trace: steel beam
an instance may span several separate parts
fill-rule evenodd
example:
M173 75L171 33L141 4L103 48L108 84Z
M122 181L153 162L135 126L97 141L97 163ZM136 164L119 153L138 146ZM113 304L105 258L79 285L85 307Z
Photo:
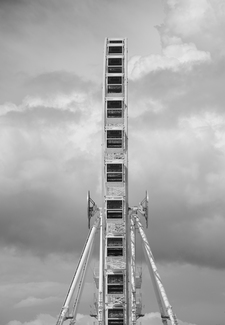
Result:
M131 232L130 231L131 235L130 234L131 239L130 243L131 249L131 256L130 260L131 266L131 321L132 325L136 325L136 282L135 284L136 278L136 256L135 251L136 247L135 243L136 239L135 228L135 222L134 218L131 218L131 228L130 226Z
M163 324L167 325L167 318L169 318L171 322L172 325L178 325L178 322L176 316L173 312L172 307L170 304L164 288L160 277L155 263L153 255L151 251L150 246L144 231L141 223L137 215L135 215L136 222L139 232L141 236L144 250L146 254L148 266L152 281L153 285L153 286L157 300L161 314Z
M79 261L70 287L68 293L61 311L57 321L56 325L62 325L63 323L67 318L70 303L74 293L76 287L86 259L88 254L89 250L93 244L93 241L97 230L99 225L99 216L97 216L96 220L90 232Z

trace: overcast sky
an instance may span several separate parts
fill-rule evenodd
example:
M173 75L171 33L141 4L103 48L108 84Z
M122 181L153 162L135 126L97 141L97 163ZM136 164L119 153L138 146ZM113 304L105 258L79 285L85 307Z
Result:
M171 303L181 325L223 325L225 316L225 114L224 106L225 98L225 0L220 0L55 0L0 0L0 225L0 325L53 325L66 295L78 259L87 235L86 198L87 190L91 190L92 198L101 205L101 127L103 55L105 37L127 37L129 56L129 179L130 205L137 205L148 188L150 200L149 227L146 231L161 276ZM157 306L142 252L138 248L138 259L143 267L143 300L145 317L141 319L142 325L161 325ZM80 307L78 325L90 324L91 320L88 316L94 288L91 273L97 262L97 250L95 248Z

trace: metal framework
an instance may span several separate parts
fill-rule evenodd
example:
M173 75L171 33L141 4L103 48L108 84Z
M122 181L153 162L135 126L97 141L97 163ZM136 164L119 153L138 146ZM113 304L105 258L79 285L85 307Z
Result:
M95 272L94 277L98 293L95 303L96 312L90 315L96 317L99 325L136 325L137 319L143 315L141 297L137 292L141 288L142 270L136 266L136 258L135 254L136 244L136 228L140 234L150 274L162 319L163 325L168 324L168 320L174 325L179 324L170 304L156 267L152 253L139 216L144 216L148 227L148 193L137 207L129 207L128 202L128 104L127 81L127 38L109 38L105 39L104 55L103 100L102 160L102 208L98 208L95 202L91 199L89 190L87 198L88 227L90 228L91 218L95 217L95 221L88 236L69 290L57 321L56 325L62 325L64 321L70 319L70 325L75 324L77 311L87 268L96 232L100 232L99 267Z

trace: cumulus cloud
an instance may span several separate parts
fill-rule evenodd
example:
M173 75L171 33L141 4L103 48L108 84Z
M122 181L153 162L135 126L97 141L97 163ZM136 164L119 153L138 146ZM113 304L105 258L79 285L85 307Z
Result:
M195 43L202 49L210 52L213 56L224 55L224 48L223 44L224 34L224 28L225 6L223 0L211 0L209 1L205 0L195 1L193 0L189 1L183 0L181 1L175 0L165 2L165 8L166 12L165 23L162 27L165 35L169 35L181 37L186 42L191 40Z
M180 126L165 130L145 128L145 134L139 135L134 131L131 141L136 143L131 149L130 157L133 162L130 166L130 184L135 184L135 189L139 191L145 187L149 189L150 197L150 221L149 239L155 256L160 260L187 262L195 264L221 268L225 267L225 256L222 248L225 242L222 234L225 230L224 217L224 204L223 200L225 172L224 167L224 144L225 139L224 134L225 127L223 118L218 115L205 113L197 117L180 120ZM132 202L136 194L131 190ZM145 164L148 168L148 174L143 167ZM141 178L142 184L137 183ZM144 153L141 144L145 149ZM137 151L138 143L140 147ZM207 227L207 223L212 225ZM163 204L159 205L162 200ZM211 238L210 242L207 238Z
M184 72L189 70L195 68L196 64L207 64L211 63L213 58L223 57L224 53L224 45L223 45L225 25L224 21L225 15L225 9L224 2L220 0L212 1L202 0L197 2L184 0L180 1L165 1L165 17L164 22L161 26L157 26L161 41L162 49L162 55L158 55L152 54L144 57L138 56L132 57L129 62L129 76L131 80L135 80L147 74L155 71L168 69L174 71L184 70Z
M157 312L153 313L149 313L144 315L144 318L143 316L139 322L138 320L138 324L142 324L147 325L147 324L152 325L161 325L162 323L161 317L159 313ZM197 325L195 324L189 323L178 320L179 324L180 325Z
M36 319L26 322L22 322L15 320L11 321L6 325L51 325L55 324L56 320L55 318L50 315L46 314L39 314Z
M19 112L23 110L24 109L20 106L17 106L16 104L9 102L7 102L1 105L0 106L0 116L4 116L5 115L9 112L13 111L14 112Z
M76 323L80 325L91 325L95 323L95 320L89 316L88 315L80 314L78 313L76 317Z
M25 299L14 305L14 308L25 308L35 306L46 304L53 303L59 300L59 298L55 297L50 297L42 298L32 297L32 296Z
M71 103L76 104L80 104L84 102L87 98L86 94L80 93L74 93L69 96L64 94L60 95L56 95L52 98L45 99L38 97L32 97L28 96L24 99L24 103L27 108L40 107L44 107L48 108L48 107L56 109L67 110Z
M36 247L37 251L44 252L55 250L58 245L66 250L68 238L58 240L59 233L55 234L52 227L58 229L60 233L64 231L65 221L75 223L74 214L76 214L76 223L86 225L85 211L86 191L91 187L97 194L100 182L99 173L93 170L98 170L100 163L99 159L101 135L100 127L101 115L99 108L99 100L94 90L85 89L85 83L77 77L75 81L78 90L72 93L68 84L74 84L74 77L70 78L66 73L65 80L69 79L64 90L59 93L58 88L51 84L57 77L62 78L62 73L49 76L44 88L52 88L51 92L43 94L39 88L40 82L36 80L33 95L26 96L20 105L8 104L2 105L2 125L0 133L0 143L3 154L0 161L1 196L4 197L5 205L2 209L1 228L2 233L1 240L1 245L16 245L30 249ZM80 235L76 236L79 249L83 246ZM71 226L71 250L74 245L74 234ZM15 214L16 201L20 203ZM82 83L83 91L79 90ZM8 204L11 199L14 204ZM52 218L58 221L52 223ZM80 184L84 186L81 191Z
M138 56L132 57L129 61L128 72L129 70L129 79L134 80L140 78L149 73L160 70L168 70L177 71L182 68L184 71L189 70L196 64L205 63L210 62L211 58L209 52L197 50L196 45L192 43L183 43L180 38L175 37L167 40L169 44L164 47L162 51L162 55L152 55L144 57Z
M11 321L5 325L53 325L53 324L55 325L57 319L47 314L41 314L37 316L36 319L26 322L22 322L15 320ZM76 319L76 324L83 325L90 325L94 324L93 318L89 317L91 316L80 314L78 312Z
M221 41L224 37L223 19L224 13L223 7L219 13L222 1L198 1L167 1L165 7L166 13L164 24L157 28L160 35L162 47L162 55L150 55L146 57L136 57L130 59L130 87L131 91L130 120L130 184L135 184L135 189L139 191L145 186L150 191L150 220L151 226L149 238L154 254L162 261L175 261L219 268L225 268L225 258L222 247L225 243L222 234L225 230L223 197L225 173L224 168L225 145L224 100L224 92L221 86L225 82L224 67L224 46ZM131 200L137 200L131 188ZM137 185L141 178L143 182L141 186ZM159 201L164 203L159 207ZM139 133L140 128L144 133ZM207 240L208 235L212 240Z

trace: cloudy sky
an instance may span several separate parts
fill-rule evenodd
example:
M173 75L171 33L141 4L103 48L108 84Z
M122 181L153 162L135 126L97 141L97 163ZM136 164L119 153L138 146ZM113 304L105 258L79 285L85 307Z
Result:
M94 201L101 203L101 94L103 66L103 49L105 37L127 37L129 46L129 177L130 205L137 205L148 188L150 200L150 216L147 234L161 276L171 303L181 325L224 325L225 309L225 128L224 92L225 76L225 0L81 0L0 0L0 185L0 325L53 325L62 305L88 231L86 215L86 191L91 190ZM161 325L155 299L142 252L138 249L139 260L143 268L143 300L145 317L141 319L142 325ZM92 324L88 316L94 288L91 273L97 262L97 249L95 248L80 307L77 325Z

